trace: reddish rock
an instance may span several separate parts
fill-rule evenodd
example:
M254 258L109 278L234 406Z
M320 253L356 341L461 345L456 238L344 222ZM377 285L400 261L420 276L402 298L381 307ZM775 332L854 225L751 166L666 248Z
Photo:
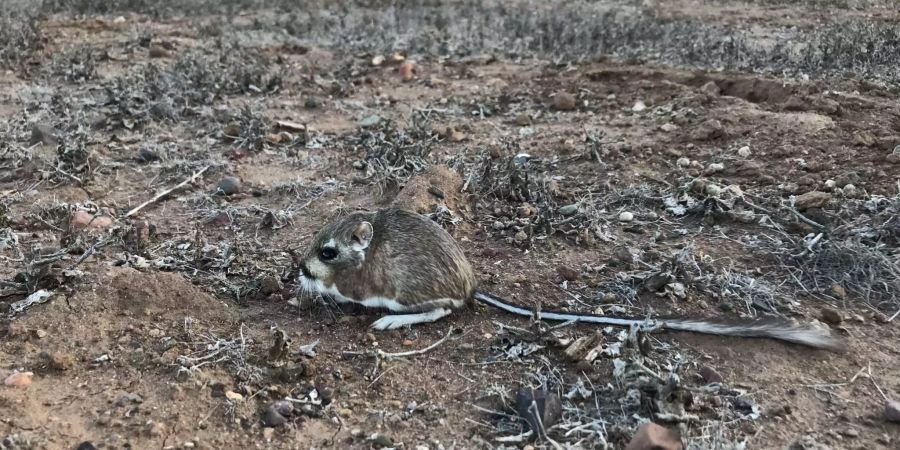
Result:
M113 220L109 217L101 216L95 216L85 211L81 210L74 212L71 218L71 223L74 230L81 230L89 228L95 230L102 230L112 225Z
M403 81L410 81L414 78L416 70L414 64L410 62L405 62L399 66L398 71Z
M627 445L626 450L682 450L683 448L680 435L677 431L671 430L654 423L646 423L640 427L629 444Z
M579 275L579 271L570 268L565 266L560 266L556 269L561 278L567 281L574 281L578 279Z
M5 386L24 388L30 387L33 377L33 372L16 372L5 378L4 383Z
M795 197L794 201L794 205L798 210L802 211L813 208L821 208L831 199L831 195L829 193L818 191L810 191Z

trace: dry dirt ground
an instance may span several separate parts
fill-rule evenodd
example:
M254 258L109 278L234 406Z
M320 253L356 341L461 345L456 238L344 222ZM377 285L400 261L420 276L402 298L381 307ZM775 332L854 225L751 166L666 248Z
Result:
M0 308L0 449L181 448L624 448L640 424L651 420L680 433L686 449L874 449L900 446L900 429L884 405L900 396L900 266L900 91L889 61L898 59L898 12L880 1L717 1L561 3L556 10L526 3L419 2L394 9L386 1L298 6L275 1L272 10L237 1L212 9L209 3L185 0L184 10L155 8L154 2L47 1L42 15L12 1L0 30ZM345 308L298 294L292 252L301 252L319 225L339 211L377 208L391 202L431 215L461 242L485 289L529 307L643 316L661 314L742 317L778 315L830 327L850 343L847 353L833 353L772 341L665 332L652 333L539 323L480 306L439 322L385 333L366 329L379 313ZM562 400L545 439L517 438L529 428L515 410L516 388L535 387ZM610 26L580 32L594 20L580 8L598 8ZM376 354L422 350L437 342L432 350L397 359ZM593 351L566 356L576 340ZM171 194L129 212L175 186Z

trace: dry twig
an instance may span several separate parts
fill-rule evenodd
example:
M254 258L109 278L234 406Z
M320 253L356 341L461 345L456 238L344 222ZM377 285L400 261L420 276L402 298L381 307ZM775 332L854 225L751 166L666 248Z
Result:
M149 205L156 202L162 198L194 181L211 167L207 166L199 171L194 173L191 177L183 181L177 185L158 194L149 200L136 207L125 214L125 217L129 217L137 213L144 208Z
M441 339L422 349L403 352L392 353L377 349L362 351L347 351L343 352L343 356L354 356L363 355L387 360L424 354L436 348L445 342L451 337L455 330L451 327L447 334Z

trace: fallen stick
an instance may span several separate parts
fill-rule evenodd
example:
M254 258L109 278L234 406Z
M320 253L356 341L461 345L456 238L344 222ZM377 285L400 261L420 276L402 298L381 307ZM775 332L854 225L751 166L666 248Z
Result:
M126 213L124 217L130 217L149 205L156 202L167 195L177 190L194 181L207 170L211 167L207 166L195 173L189 178L185 180L173 187L158 194L149 200L143 203Z
M343 356L349 356L362 355L375 357L379 359L384 359L388 360L398 358L423 354L432 350L448 340L452 335L455 329L451 328L445 336L439 340L424 348L419 350L414 350L403 352L393 353L385 352L380 349L369 350L360 352L356 351L347 351L343 352Z

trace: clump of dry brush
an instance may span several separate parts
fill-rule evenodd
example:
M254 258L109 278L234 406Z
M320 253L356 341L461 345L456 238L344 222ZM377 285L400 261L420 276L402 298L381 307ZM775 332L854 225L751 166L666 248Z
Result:
M355 163L356 168L365 171L365 178L376 184L382 190L396 189L403 186L409 179L427 168L432 147L438 138L422 121L413 120L409 127L400 128L390 121L383 121L379 118L380 123L371 127L361 127L359 132L348 137L348 146L355 152L360 150L364 152L363 159Z

